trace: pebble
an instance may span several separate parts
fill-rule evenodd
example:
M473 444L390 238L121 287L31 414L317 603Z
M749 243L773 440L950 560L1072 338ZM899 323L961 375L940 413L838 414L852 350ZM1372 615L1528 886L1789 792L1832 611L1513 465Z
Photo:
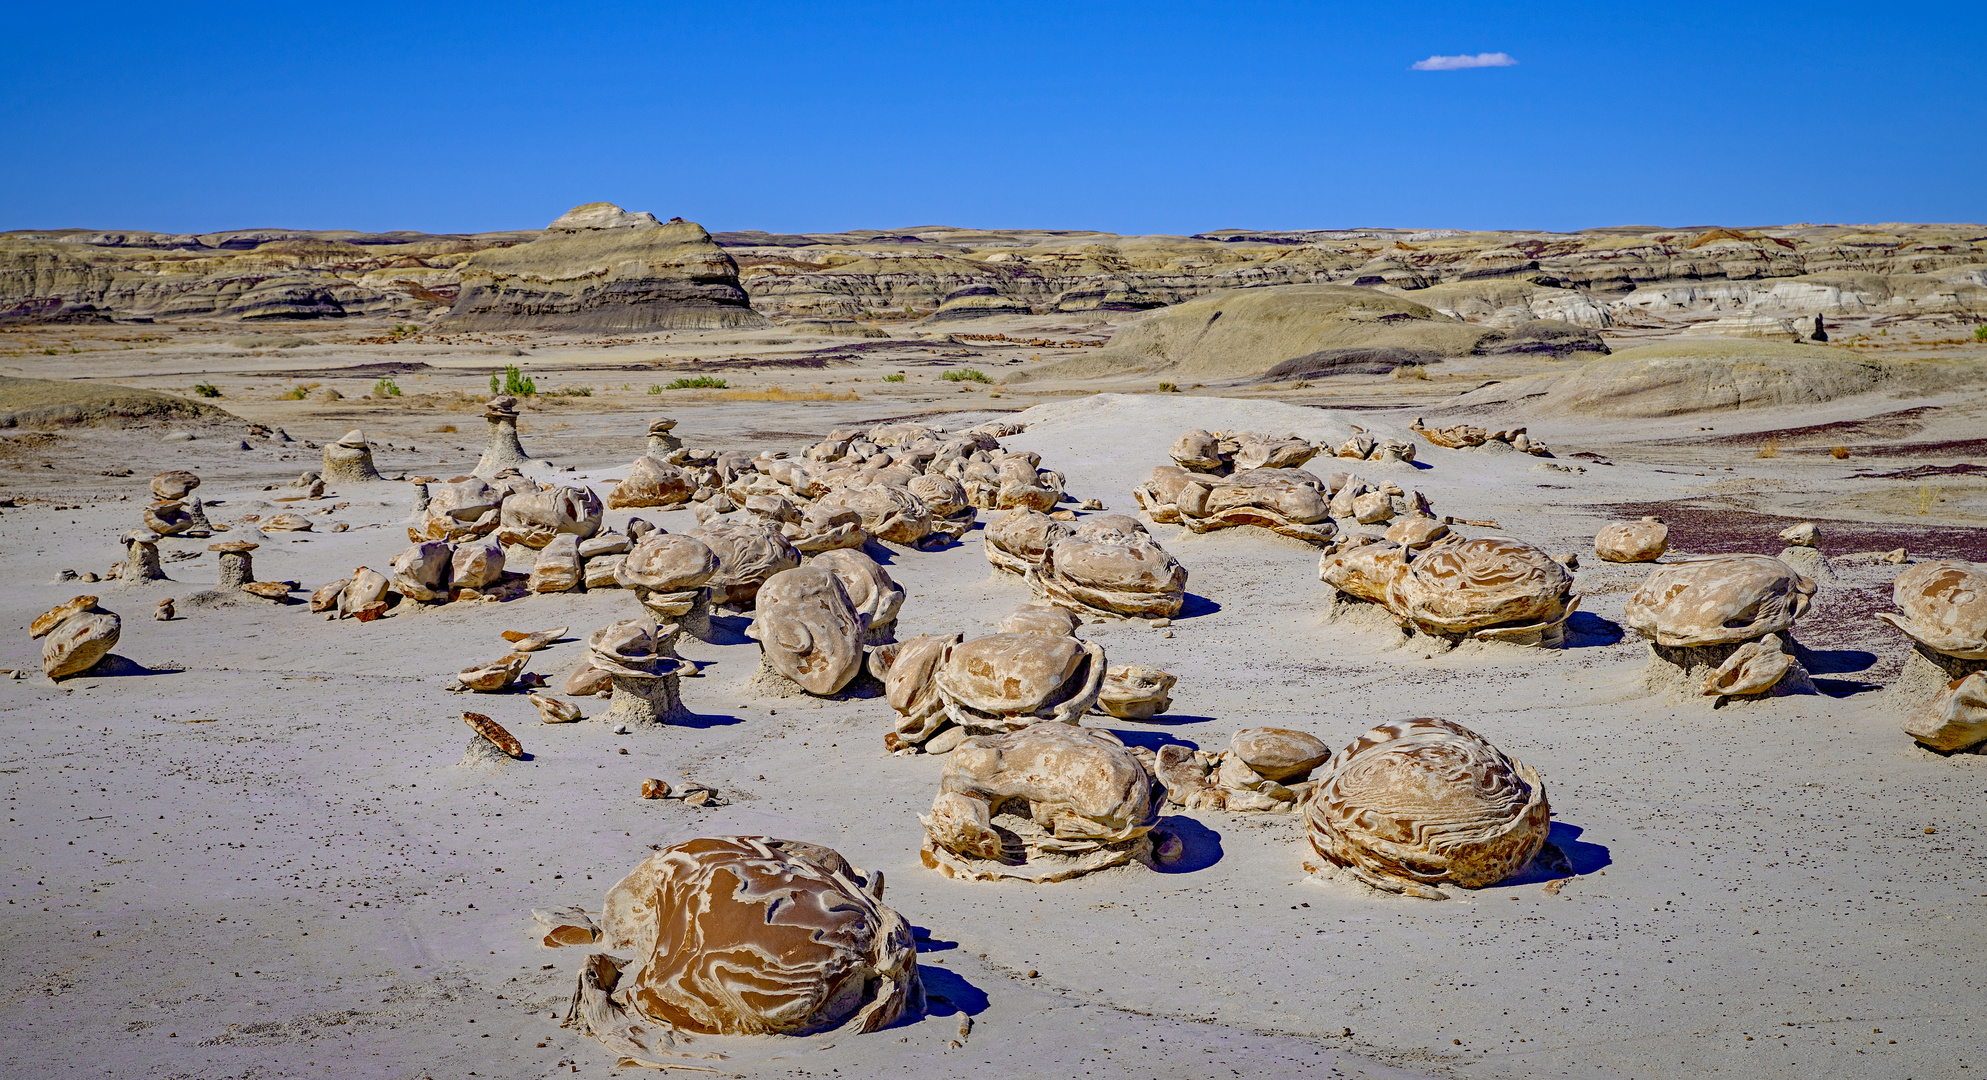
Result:
M619 724L613 729L613 733L619 735L624 735L629 733L629 728L624 724Z
M1171 620L1167 618L1156 618L1149 621L1149 625L1154 628L1165 628L1171 626Z

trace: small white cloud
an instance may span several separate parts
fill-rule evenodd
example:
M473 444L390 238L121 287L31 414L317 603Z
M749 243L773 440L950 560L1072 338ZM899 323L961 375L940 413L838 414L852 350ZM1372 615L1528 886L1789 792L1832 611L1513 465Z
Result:
M1503 52L1450 56L1436 55L1413 64L1410 69L1420 71L1443 71L1479 68L1517 66L1518 60Z

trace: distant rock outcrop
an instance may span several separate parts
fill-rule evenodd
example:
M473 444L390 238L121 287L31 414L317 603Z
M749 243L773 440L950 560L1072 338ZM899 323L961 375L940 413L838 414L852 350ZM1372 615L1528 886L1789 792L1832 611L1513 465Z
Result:
M651 214L629 214L612 204L596 203L575 208L554 222L544 235L528 243L480 251L461 264L459 296L440 326L449 331L542 328L595 331L725 328L765 324L738 283L737 264L698 224L686 222L657 223Z

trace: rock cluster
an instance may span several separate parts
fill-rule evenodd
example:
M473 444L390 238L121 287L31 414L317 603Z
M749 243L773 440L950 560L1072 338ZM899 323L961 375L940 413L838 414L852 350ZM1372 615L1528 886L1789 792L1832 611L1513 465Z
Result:
M1153 774L1164 786L1166 802L1191 809L1214 809L1236 811L1293 811L1312 790L1311 772L1332 756L1327 745L1309 733L1281 728L1248 728L1235 733L1226 752L1210 753L1179 744L1162 746L1153 760Z
M1452 639L1499 640L1527 646L1557 647L1563 643L1565 623L1580 604L1573 578L1564 565L1540 549L1506 536L1465 539L1429 517L1397 523L1385 539L1348 544L1322 557L1319 576L1345 599L1380 605L1405 628Z
M1465 424L1441 428L1430 428L1418 417L1409 428L1436 446L1459 449L1482 447L1490 443L1504 443L1519 451L1542 457L1552 457L1546 443L1530 438L1525 427L1496 430L1490 430Z
M1957 560L1936 560L1917 563L1899 574L1893 586L1893 600L1901 613L1879 612L1876 616L1906 635L1915 645L1891 697L1897 710L1905 713L1904 730L1922 745L1945 754L1987 746L1987 646L1987 565Z
M898 715L883 743L892 752L946 753L973 734L1003 734L1046 721L1074 725L1100 698L1107 661L1102 647L1075 637L1075 617L1054 608L1030 605L1022 608L999 624L994 635L967 641L960 635L920 635L900 644L881 646L871 652L870 669L884 684L886 701Z

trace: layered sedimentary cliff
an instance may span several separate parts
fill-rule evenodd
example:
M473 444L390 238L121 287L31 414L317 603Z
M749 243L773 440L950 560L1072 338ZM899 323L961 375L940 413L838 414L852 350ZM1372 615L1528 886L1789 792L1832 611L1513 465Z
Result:
M434 319L454 328L533 327L616 330L749 325L761 316L831 327L917 317L942 325L992 315L1029 313L1112 320L1228 289L1299 283L1362 286L1406 295L1439 313L1499 327L1542 317L1593 328L1728 317L1739 331L1817 315L1974 320L1987 315L1987 227L1962 225L1794 226L1758 229L1605 228L1574 233L1357 230L1286 232L1219 231L1191 237L933 227L831 234L706 233L695 225L588 203L541 230L465 235L247 230L199 235L68 230L0 234L0 319L247 319L363 316Z

